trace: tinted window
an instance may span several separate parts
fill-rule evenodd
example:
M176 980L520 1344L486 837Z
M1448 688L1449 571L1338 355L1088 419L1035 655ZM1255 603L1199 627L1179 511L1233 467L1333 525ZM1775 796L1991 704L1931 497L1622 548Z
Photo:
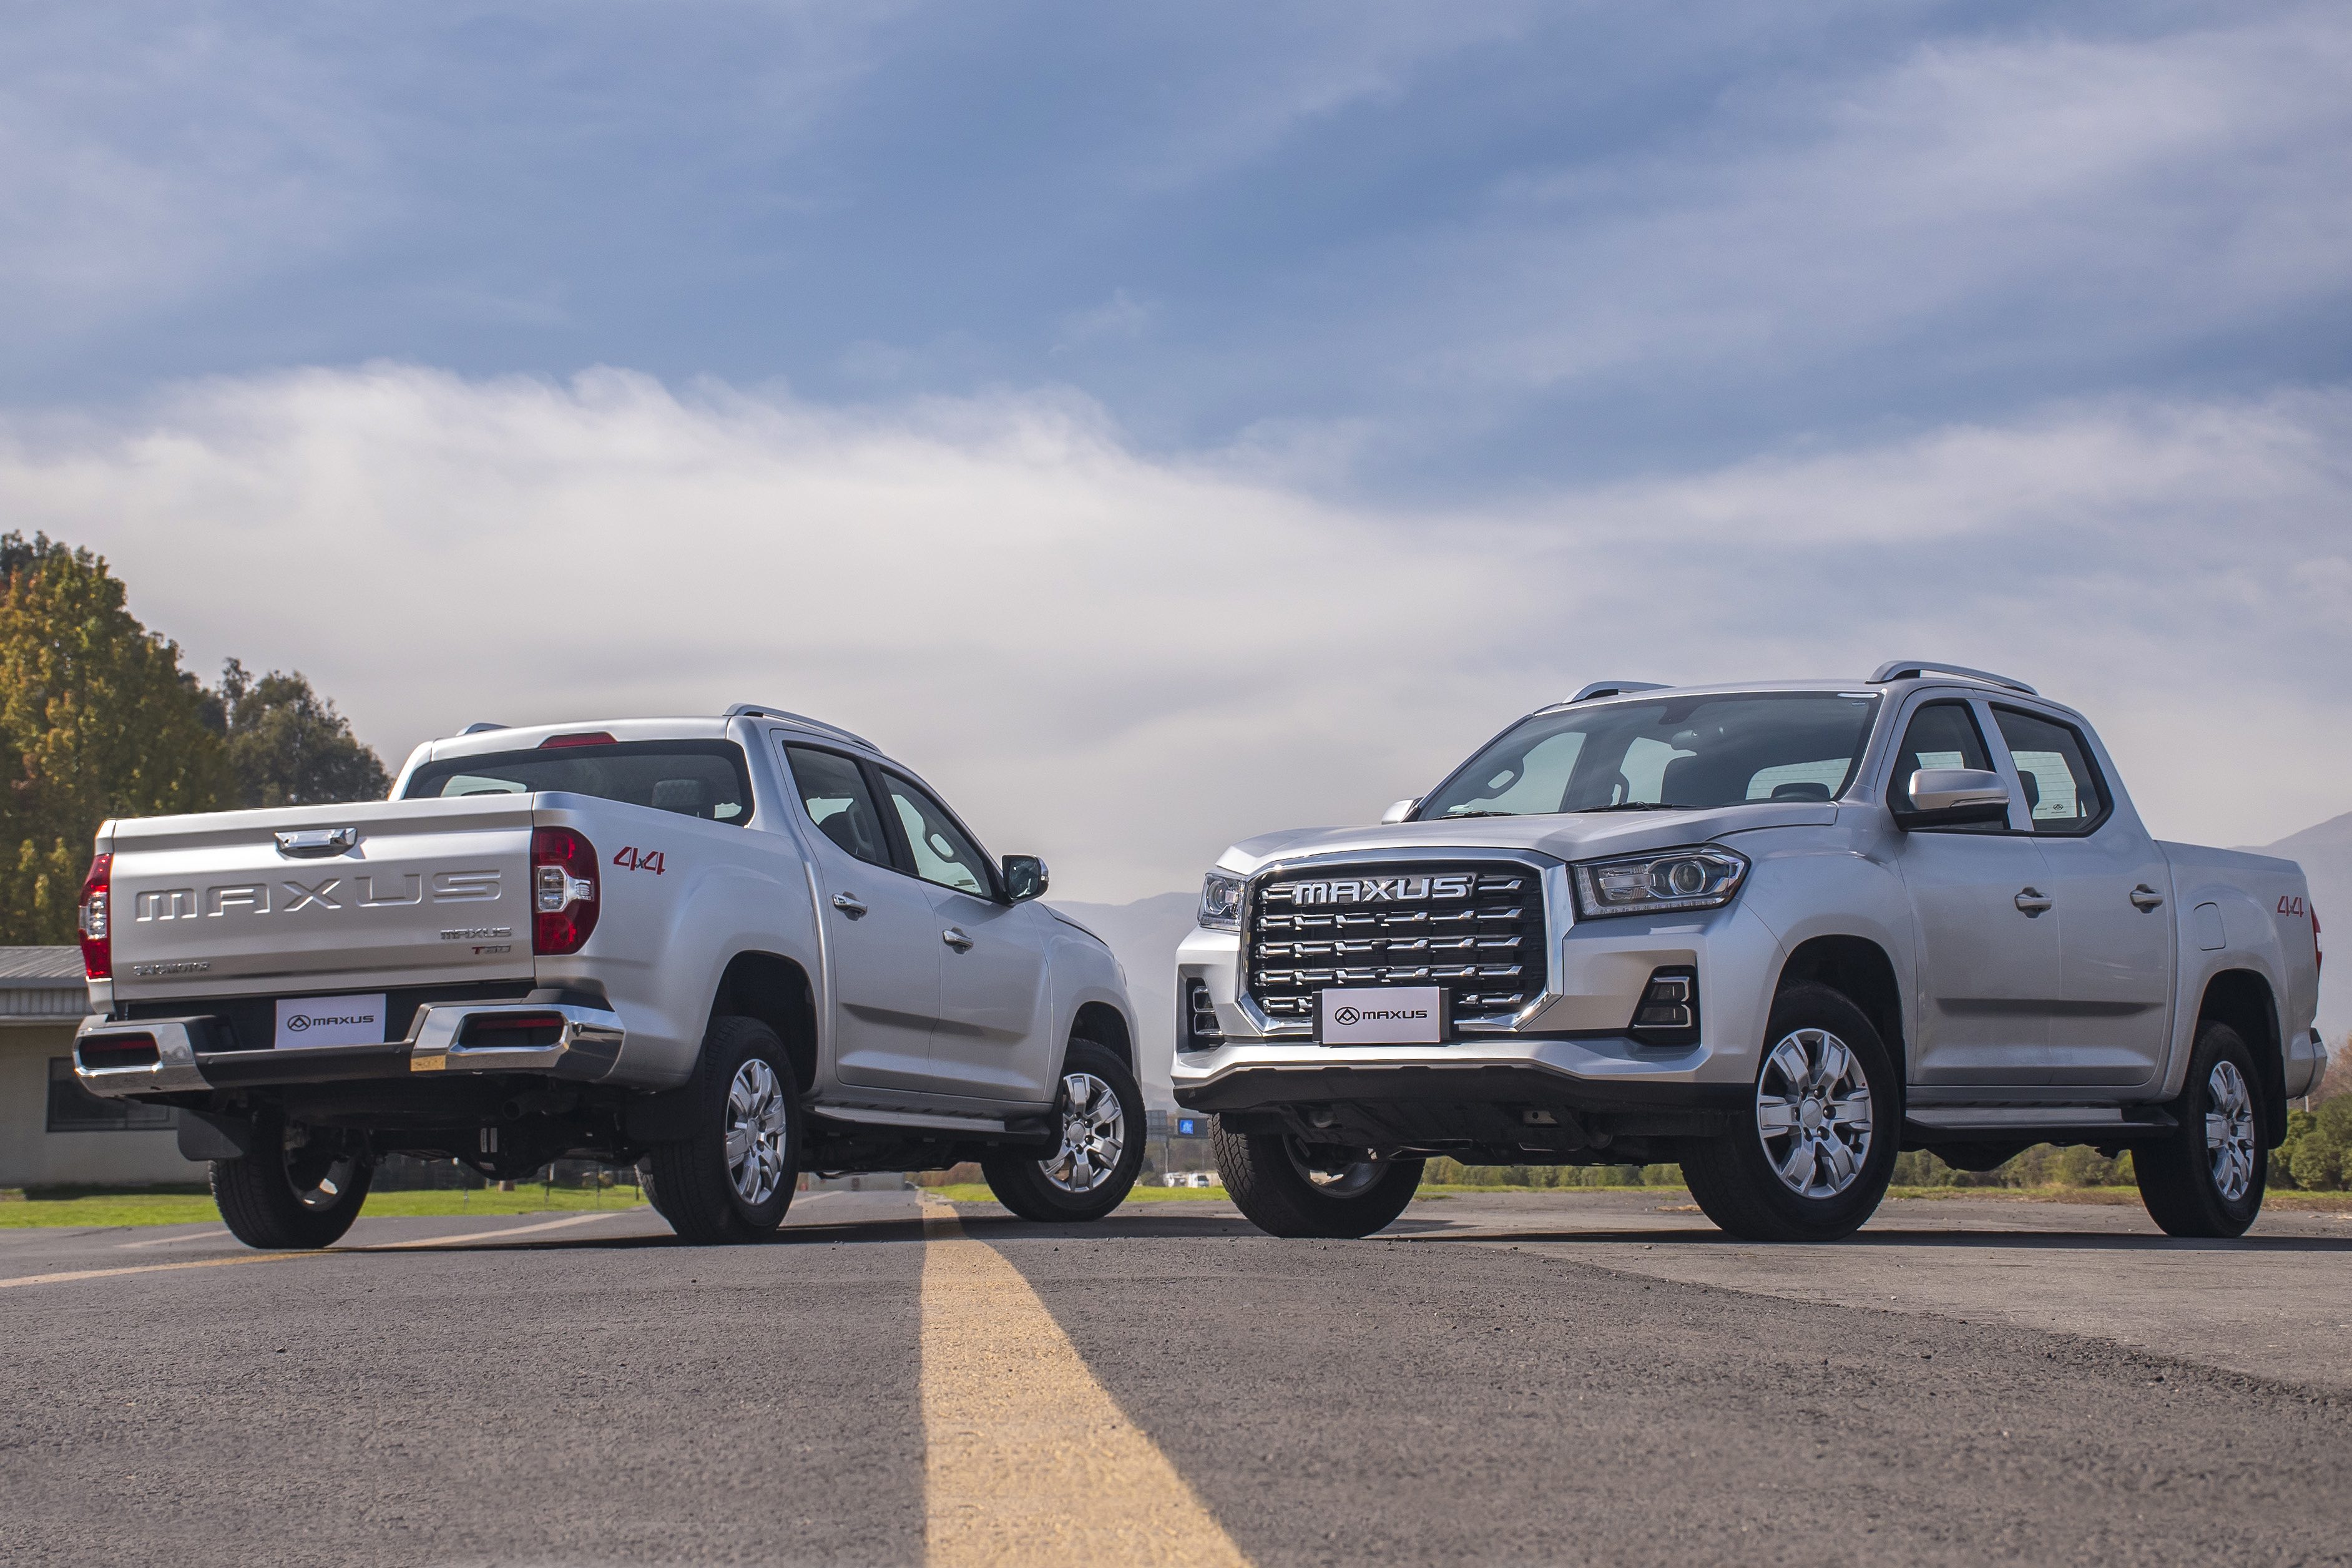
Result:
M2078 733L2069 726L2015 710L1995 708L1996 721L2019 772L2035 832L2085 832L2105 816L2105 800L2099 776L2088 759L2087 747Z
M413 775L404 795L407 799L562 791L641 805L706 820L740 825L751 820L752 798L740 749L727 742L653 742L545 749L447 759L425 763Z
M1423 821L1459 816L1683 807L1702 808L1774 800L1829 801L1847 786L1870 730L1876 697L1832 693L1757 693L1602 703L1531 717L1489 746L1436 792L1416 815Z
M915 873L924 880L985 898L993 893L984 858L938 803L903 778L885 773L886 784L914 857Z
M789 745L784 750L798 792L811 822L832 842L858 859L882 867L891 863L880 817L861 769L853 760L840 754Z
M76 1078L70 1058L57 1058L48 1060L46 1131L54 1132L89 1131L170 1130L177 1125L173 1107L100 1098L86 1091Z

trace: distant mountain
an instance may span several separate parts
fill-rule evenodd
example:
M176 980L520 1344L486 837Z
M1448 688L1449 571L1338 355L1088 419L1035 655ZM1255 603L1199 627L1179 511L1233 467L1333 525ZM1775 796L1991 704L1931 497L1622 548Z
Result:
M1175 1029L1174 965L1176 947L1195 926L1196 894L1172 891L1121 905L1052 901L1053 907L1086 925L1107 942L1126 970L1131 999L1138 1014L1140 1078L1149 1106L1161 1110L1174 1107L1170 1079Z
M2352 1030L2352 813L2347 813L2252 851L2297 861L2304 869L2321 923L2323 952L2332 948L2336 962L2323 965L2318 1026L2333 1050L2340 1050L2347 1030Z

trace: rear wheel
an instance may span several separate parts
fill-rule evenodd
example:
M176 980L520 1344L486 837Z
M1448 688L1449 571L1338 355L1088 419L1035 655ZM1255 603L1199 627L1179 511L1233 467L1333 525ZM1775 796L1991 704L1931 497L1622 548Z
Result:
M2200 1026L2187 1086L2172 1109L2179 1125L2160 1142L2133 1146L2134 1173L2147 1212L2167 1233L2177 1237L2227 1237L2242 1235L2258 1216L2266 1190L2266 1158L2261 1142L2254 1087L2259 1081L2252 1058L2242 1037L2229 1025L2209 1020Z
M259 1119L255 1125L255 1152L242 1158L211 1162L210 1184L218 1210L233 1236L247 1246L268 1251L326 1247L346 1233L362 1207L373 1177L373 1161L364 1132L305 1127L273 1114Z
M1142 1169L1144 1144L1140 1089L1121 1058L1099 1043L1080 1039L1070 1043L1055 1109L1060 1142L1055 1153L1043 1161L1013 1153L993 1154L982 1162L983 1173L997 1200L1018 1216L1041 1223L1082 1223L1105 1217L1125 1200Z
M714 1020L704 1042L694 1081L698 1128L688 1138L654 1145L649 1151L654 1205L682 1238L693 1243L714 1244L758 1240L772 1233L782 1223L796 1185L802 1141L798 1086L780 1039L765 1023L730 1015Z
M1770 1242L1817 1242L1842 1238L1863 1226L1878 1206L1893 1172L1901 1112L1893 1066L1874 1026L1847 997L1824 986L1791 985L1775 999L1748 1113L1729 1135L1687 1144L1683 1158L1685 1179L1702 1210L1723 1230L1746 1239Z
M1227 1193L1247 1219L1270 1235L1286 1237L1362 1237L1386 1227L1401 1215L1419 1186L1424 1168L1422 1161L1379 1161L1364 1157L1363 1151L1307 1143L1288 1135L1233 1133L1220 1123L1212 1139L1218 1169Z

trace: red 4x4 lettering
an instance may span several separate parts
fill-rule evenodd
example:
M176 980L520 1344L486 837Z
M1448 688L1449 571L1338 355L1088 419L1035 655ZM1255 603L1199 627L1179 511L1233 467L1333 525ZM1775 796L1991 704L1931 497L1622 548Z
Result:
M626 846L614 853L612 862L614 866L635 870L649 870L658 876L664 872L664 852L657 850L642 850L633 846Z

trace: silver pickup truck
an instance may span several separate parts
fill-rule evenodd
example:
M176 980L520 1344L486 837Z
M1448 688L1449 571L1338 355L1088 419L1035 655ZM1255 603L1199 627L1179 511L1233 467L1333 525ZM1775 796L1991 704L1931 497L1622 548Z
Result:
M2128 1151L2147 1209L2173 1235L2235 1236L2254 1220L2287 1109L2326 1069L2315 1030L2319 927L2300 868L2285 860L2153 840L2087 721L2012 679L1916 659L1887 664L1867 679L1671 689L1607 681L1514 723L1422 799L1399 803L1381 826L1279 832L1234 845L1205 879L1197 930L1180 947L1174 1095L1184 1108L1217 1113L1219 1167L1244 1214L1276 1235L1365 1235L1397 1217L1435 1154L1482 1163L1679 1162L1697 1203L1724 1229L1755 1239L1832 1239L1862 1226L1883 1196L1898 1151L1928 1148L1961 1169L1984 1170L2043 1140Z
M1040 903L1046 868L1028 856L995 861L918 775L848 731L781 710L743 704L720 717L474 730L417 749L385 802L109 822L100 830L80 920L93 1010L76 1041L77 1077L92 1093L179 1107L183 1152L208 1161L224 1219L243 1241L264 1247L326 1246L352 1223L381 1155L451 1156L505 1179L567 1155L645 1163L654 1205L683 1237L706 1242L756 1237L781 1223L800 1172L920 1171L977 1159L1002 1202L1035 1220L1096 1219L1122 1202L1144 1158L1132 1013L1119 966L1100 939Z

